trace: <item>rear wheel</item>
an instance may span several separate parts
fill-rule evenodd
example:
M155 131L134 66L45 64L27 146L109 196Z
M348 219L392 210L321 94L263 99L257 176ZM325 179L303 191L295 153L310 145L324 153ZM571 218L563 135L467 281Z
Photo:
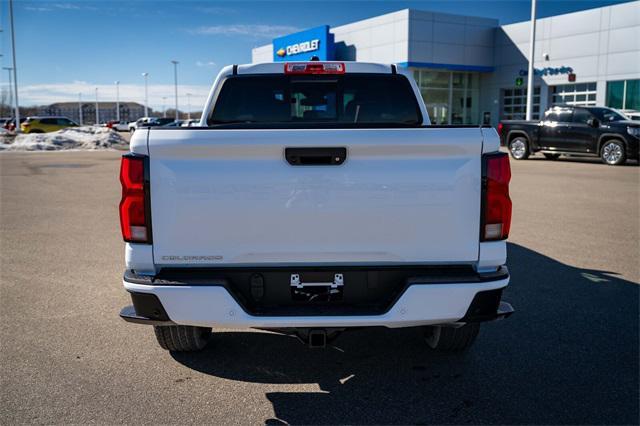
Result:
M546 159L553 160L557 160L560 156L560 154L547 153L543 153Z
M211 328L176 325L174 326L154 326L155 335L159 344L162 348L173 352L194 351L202 350L206 346L211 334Z
M622 142L617 140L609 140L604 143L601 149L601 158L604 163L610 165L619 165L625 163L626 159L626 154L624 146Z
M528 158L530 154L528 142L524 137L515 137L509 144L509 150L512 157L516 160L523 160Z
M469 348L474 342L479 332L480 327L479 323L470 323L458 328L451 327L435 326L425 327L425 332L424 336L427 343L431 349L443 352L454 352L463 351Z

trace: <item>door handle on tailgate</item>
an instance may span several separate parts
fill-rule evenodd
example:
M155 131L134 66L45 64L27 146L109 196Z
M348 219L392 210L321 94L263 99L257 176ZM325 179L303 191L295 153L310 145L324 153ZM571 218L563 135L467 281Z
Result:
M345 161L347 153L345 147L312 147L308 148L285 148L285 157L288 163L294 166L323 165L340 165Z

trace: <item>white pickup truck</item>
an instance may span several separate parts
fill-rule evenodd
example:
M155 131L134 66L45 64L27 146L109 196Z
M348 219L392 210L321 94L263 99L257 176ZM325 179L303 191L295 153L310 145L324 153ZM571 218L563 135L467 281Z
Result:
M312 347L323 347L341 331L364 326L422 327L428 347L445 351L463 350L472 344L479 330L479 323L507 317L514 309L500 298L510 279L506 263L506 244L511 218L509 191L510 169L507 155L499 152L499 139L493 128L472 126L431 126L418 88L409 72L393 65L366 63L316 61L230 66L223 69L211 89L199 127L153 128L135 132L121 166L122 200L120 204L121 229L126 245L124 284L133 302L119 313L125 321L153 325L158 342L165 349L173 351L201 350L210 338L212 328L255 328L294 334Z

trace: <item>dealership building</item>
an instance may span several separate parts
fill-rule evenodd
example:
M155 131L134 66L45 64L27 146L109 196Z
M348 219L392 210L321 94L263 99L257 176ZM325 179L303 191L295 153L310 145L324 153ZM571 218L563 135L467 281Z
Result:
M336 27L324 25L274 39L273 43L252 49L252 63L276 61L280 62L308 60L313 56L326 60L395 63L412 71L420 88L433 124L496 124L499 120L524 118L525 113L530 21L499 26L498 20L409 9L391 13ZM533 117L539 118L541 112L554 105L589 105L608 106L620 109L640 110L640 1L626 3L538 19L536 26Z

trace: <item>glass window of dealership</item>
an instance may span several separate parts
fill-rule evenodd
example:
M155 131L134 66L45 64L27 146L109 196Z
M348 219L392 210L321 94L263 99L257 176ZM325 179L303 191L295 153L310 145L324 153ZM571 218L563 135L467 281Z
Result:
M431 120L433 124L469 124L479 122L479 74L472 72L462 72L422 69L413 69L413 74L422 95Z
M424 99L432 124L496 124L499 119L525 119L529 21L500 26L497 20L406 9L337 27L322 26L274 39L272 44L253 49L252 60L257 62L309 60L313 55L325 60L395 63L410 70ZM546 109L559 105L586 106L607 106L623 110L640 110L640 0L538 19L537 31L533 104L533 118L540 118Z

